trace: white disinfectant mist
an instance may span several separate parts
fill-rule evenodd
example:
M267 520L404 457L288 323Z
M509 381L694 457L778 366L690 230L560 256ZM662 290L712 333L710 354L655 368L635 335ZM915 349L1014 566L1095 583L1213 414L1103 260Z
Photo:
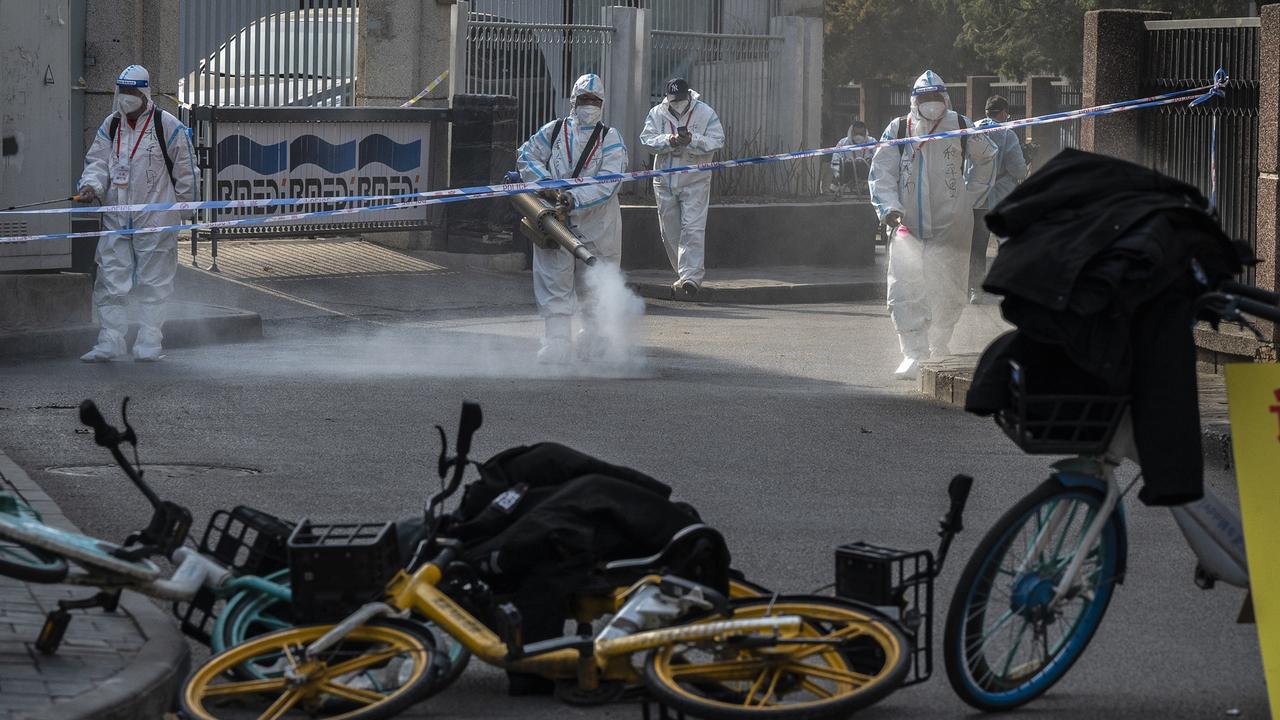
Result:
M587 267L583 275L587 291L594 306L594 317L593 327L604 340L604 355L598 360L605 364L622 370L634 370L644 365L645 360L641 344L642 321L645 307L644 302L626 285L624 273L617 265L602 262Z

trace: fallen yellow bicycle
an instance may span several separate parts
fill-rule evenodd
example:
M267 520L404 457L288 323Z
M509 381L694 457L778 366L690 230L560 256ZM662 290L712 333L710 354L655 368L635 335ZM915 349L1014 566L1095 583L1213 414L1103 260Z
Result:
M584 633L528 644L521 643L518 611L506 604L487 624L477 617L485 589L461 553L461 544L446 537L428 537L407 569L396 573L380 598L367 603L337 623L292 628L256 637L209 660L192 674L181 693L182 708L191 718L209 719L235 717L387 718L443 689L449 665L420 621L427 619L485 663L557 681L564 690L562 697L586 702L612 699L629 687L643 686L657 701L698 718L821 718L844 715L881 699L903 684L913 657L913 644L896 623L872 608L838 598L819 596L757 595L749 583L733 583L728 596L704 585L671 575L649 574L614 592L576 596L573 616ZM429 518L460 485L472 434L482 422L478 405L465 407L450 484L428 505ZM667 556L696 538L723 540L712 528L696 524L677 534L662 553L650 558L611 563L604 569L622 575L643 565L661 570ZM261 678L238 679L232 671L248 663L262 670Z

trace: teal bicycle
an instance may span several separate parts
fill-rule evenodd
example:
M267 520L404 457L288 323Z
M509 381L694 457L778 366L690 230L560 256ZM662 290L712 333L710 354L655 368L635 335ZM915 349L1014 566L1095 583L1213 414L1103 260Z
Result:
M171 601L185 633L220 653L259 634L293 626L295 598L291 589L287 541L296 528L292 523L244 506L214 514L197 548L187 544L193 517L187 508L159 497L146 481L137 453L137 435L128 421L128 397L122 404L123 431L108 424L91 400L80 405L80 420L94 431L95 443L109 450L118 465L151 505L153 513L148 525L119 544L47 525L36 511L14 492L0 492L0 573L29 582L95 587L100 591L87 599L59 601L58 608L49 613L35 644L40 653L56 653L72 619L71 611L92 608L115 612L122 591L129 590L161 600ZM463 671L470 657L467 649L442 637L435 677L445 682ZM234 670L239 676L258 677L267 670L247 664ZM166 560L176 568L167 575L155 560ZM411 520L398 524L409 532L422 525ZM125 445L132 447L133 462L123 454ZM333 525L338 531L351 525Z

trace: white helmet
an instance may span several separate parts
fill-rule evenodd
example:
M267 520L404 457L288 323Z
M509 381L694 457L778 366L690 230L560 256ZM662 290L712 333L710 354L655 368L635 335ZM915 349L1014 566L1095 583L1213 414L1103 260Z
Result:
M151 103L150 75L147 69L140 65L133 64L127 67L121 72L116 81L116 89L113 106L114 110L125 112L121 105L121 88L134 88L140 91L145 99L144 108Z

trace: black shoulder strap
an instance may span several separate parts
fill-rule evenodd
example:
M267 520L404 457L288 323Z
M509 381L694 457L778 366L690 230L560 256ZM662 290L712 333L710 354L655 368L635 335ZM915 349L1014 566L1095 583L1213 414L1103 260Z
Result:
M553 147L555 143L560 134L564 121L563 117L555 121L552 131L552 137L551 144Z
M166 139L162 120L165 113L157 108L153 110L154 116L152 122L158 143L163 155L171 182L176 189L176 181L174 177L174 162L170 154Z
M595 128L587 143L580 154L572 174L571 178L578 178L584 167L587 161L591 156L596 146L600 143L602 138L609 128L602 123L597 123Z
M162 125L163 111L153 108L152 124L158 143L163 155L171 182L176 188L176 181L173 174L174 162L170 154ZM114 141L119 130L120 122L119 114L112 116L108 131L109 140Z
M909 122L909 116L905 115L898 118L897 139L901 140L907 137ZM905 152L906 143L898 145L900 156L901 157Z

